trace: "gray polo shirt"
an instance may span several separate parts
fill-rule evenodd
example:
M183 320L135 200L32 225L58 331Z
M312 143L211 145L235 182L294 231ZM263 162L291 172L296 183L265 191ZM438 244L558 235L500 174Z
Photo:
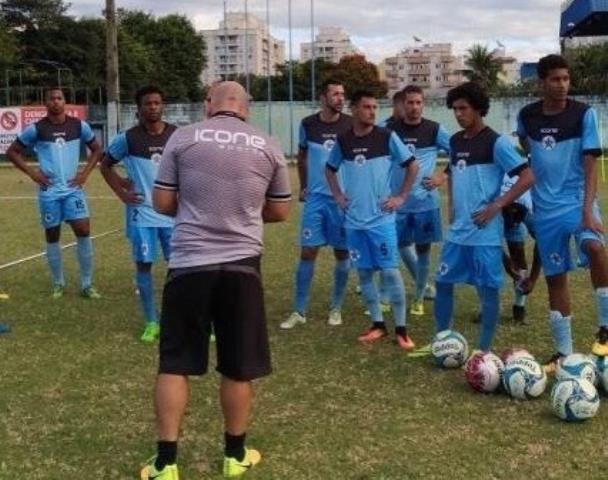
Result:
M270 138L250 125L230 114L220 114L210 119L180 128L171 137L164 150L154 188L178 191L178 206L174 231L171 244L170 268L184 268L232 262L245 258L260 255L263 249L263 230L262 209L266 201L281 202L290 201L291 195L289 178L285 160L279 146Z

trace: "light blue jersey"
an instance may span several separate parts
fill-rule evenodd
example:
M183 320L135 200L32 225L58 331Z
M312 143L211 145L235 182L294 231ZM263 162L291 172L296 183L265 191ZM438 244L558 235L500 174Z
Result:
M450 145L450 135L440 124L423 118L419 125L409 125L399 120L387 123L387 127L395 132L403 142L414 152L419 168L416 179L407 200L400 209L400 213L412 212L410 213L423 212L438 209L440 205L439 194L436 189L429 190L424 187L424 179L431 177L435 171L438 153L440 150L449 153ZM405 177L404 169L394 169L391 183L393 192L398 192Z
M391 195L391 177L393 168L404 168L415 159L412 153L394 133L387 129L375 127L370 133L362 137L356 136L352 129L338 136L336 143L331 152L326 166L335 172L342 171L344 187L344 193L348 199L348 204L345 214L346 218L345 228L364 229L395 221L395 213L383 210L382 205Z
M574 209L581 209L584 199L584 155L600 157L601 153L601 145L596 111L587 105L573 100L568 100L565 110L555 115L544 115L541 102L537 102L524 107L519 114L517 132L520 137L528 142L531 158L531 164L536 180L532 192L536 220L561 217Z
M47 116L28 127L17 137L17 141L23 146L35 154L38 159L40 170L49 180L51 184L47 189L41 189L40 196L48 199L63 197L81 188L69 186L69 182L75 178L78 172L78 167L83 145L88 145L96 140L93 132L88 124L74 117L66 116L65 122L61 124L53 124Z
M457 244L472 246L502 246L504 228L502 215L498 215L483 228L478 227L473 221L472 214L482 210L500 196L501 186L505 173L514 176L527 167L527 161L521 157L507 138L496 133L488 126L472 138L466 138L461 130L450 139L451 157L449 169L452 193L452 203L454 218L447 235L447 241Z
M345 132L352 126L352 118L342 113L336 122L328 123L321 120L319 112L303 119L300 126L299 139L299 147L306 152L307 162L307 194L319 194L331 197L331 193L325 175L325 169L329 154L336 141L338 134Z
M160 161L165 145L177 127L168 124L161 135L150 135L143 126L139 125L119 134L113 139L106 152L113 163L123 162L129 179L133 182L135 192L141 195L143 202L136 205L127 205L127 230L133 227L172 227L174 223L173 218L157 213L152 207L152 195Z

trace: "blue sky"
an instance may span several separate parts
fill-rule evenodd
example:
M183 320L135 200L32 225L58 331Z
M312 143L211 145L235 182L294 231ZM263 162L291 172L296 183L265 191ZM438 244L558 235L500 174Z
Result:
M475 42L495 48L497 39L507 47L507 53L527 61L535 60L540 56L558 50L559 15L561 0L429 0L416 1L406 0L349 0L342 2L331 0L314 0L316 25L341 26L350 34L353 41L370 59L377 62L412 44L414 35L428 42L452 42L458 52L462 52ZM187 15L199 29L216 27L223 14L223 0L115 0L118 7L148 11L157 15L179 13ZM292 0L293 58L299 58L299 43L310 39L310 0ZM288 34L287 0L269 0L271 12L271 32L287 42ZM104 0L72 0L70 13L74 15L100 15L105 4ZM249 11L265 18L266 0L248 0ZM244 0L227 0L228 11L243 10Z

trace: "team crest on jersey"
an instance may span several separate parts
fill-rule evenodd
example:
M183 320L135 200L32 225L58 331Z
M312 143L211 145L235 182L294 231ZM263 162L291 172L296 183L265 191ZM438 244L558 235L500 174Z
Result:
M302 230L302 235L303 239L308 240L312 238L312 233L311 229L307 228L306 228Z
M155 153L151 155L151 159L153 163L157 165L160 164L160 163L162 156L160 153Z
M323 147L328 151L332 149L336 142L335 143L335 139L328 139L323 143Z
M349 251L351 261L356 262L361 259L361 255L359 251L355 249L351 249L350 252Z
M415 144L411 143L407 143L406 146L406 147L412 156L415 156L416 152L416 148Z
M555 252L551 254L550 257L551 262L555 265L561 265L563 262L563 260L560 254L556 252Z
M467 161L463 159L459 159L456 165L456 169L460 172L462 172L466 169L467 165Z
M362 166L364 165L366 161L366 157L362 154L357 154L354 158L355 165Z
M64 138L62 137L57 137L55 140L55 144L59 147L61 148L64 147L66 142Z
M449 266L445 262L441 262L443 263L440 263L437 269L437 273L440 275L445 275L447 274L449 270Z
M552 135L548 135L542 138L542 145L543 149L549 151L553 150L556 146L556 139Z

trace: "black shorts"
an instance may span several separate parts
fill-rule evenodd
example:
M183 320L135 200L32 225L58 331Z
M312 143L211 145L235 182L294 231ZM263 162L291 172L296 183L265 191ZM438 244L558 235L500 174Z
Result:
M230 263L172 270L168 273L163 295L161 322L159 373L182 375L203 375L208 369L209 338L212 326L216 337L217 357L217 371L228 378L239 381L249 381L272 373L264 304L263 291L260 269L260 257L253 257Z

